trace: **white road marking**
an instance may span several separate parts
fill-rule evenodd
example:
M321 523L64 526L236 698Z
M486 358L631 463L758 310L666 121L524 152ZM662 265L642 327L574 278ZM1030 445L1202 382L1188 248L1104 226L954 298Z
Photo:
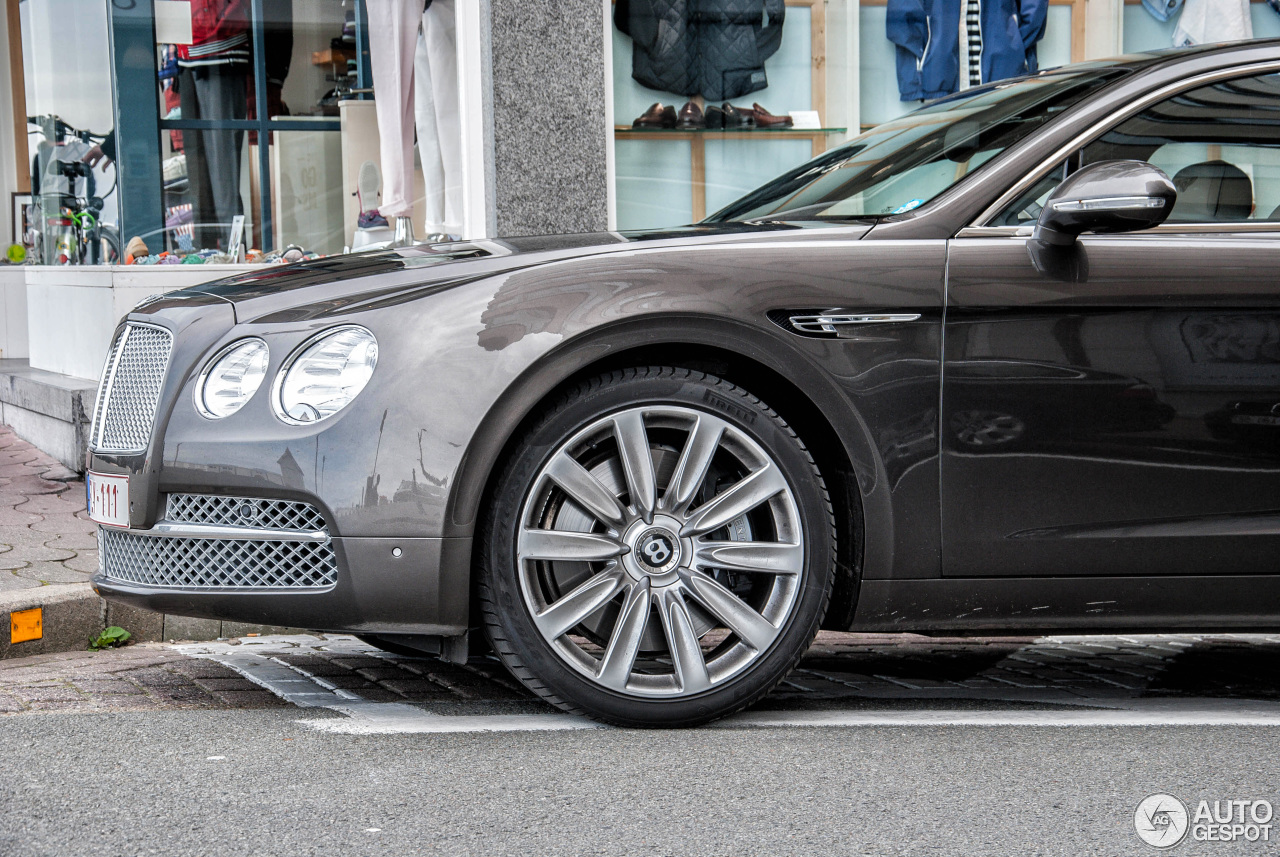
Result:
M451 716L432 713L409 704L371 702L277 658L280 654L318 649L330 653L381 657L383 653L352 638L281 637L250 638L234 643L197 643L172 646L184 654L221 663L289 702L303 708L322 708L344 716L340 718L303 719L296 722L318 731L354 735L389 734L426 734L600 729L609 728L586 718L565 714ZM1187 726L1280 727L1280 703L1236 700L1118 698L1048 698L1019 694L1021 701L1049 705L1077 705L1089 708L1000 709L982 708L785 711L748 711L712 724L708 728L725 729L982 726L991 727L1182 727ZM1013 698L993 699L985 692L973 696L989 705L1019 701ZM935 700L954 696L934 688Z

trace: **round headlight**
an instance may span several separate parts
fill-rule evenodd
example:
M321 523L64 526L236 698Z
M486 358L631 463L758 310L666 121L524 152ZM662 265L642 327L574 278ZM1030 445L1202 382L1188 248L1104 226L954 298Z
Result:
M234 343L212 359L201 374L196 387L195 398L197 408L203 416L213 419L224 418L238 411L254 394L264 379L268 367L269 351L267 344L259 339L248 339Z
M349 404L360 392L370 379L378 360L378 346L374 335L364 327L346 326L325 333L305 344L287 361L276 379L273 403L279 418L291 424L310 424L329 417Z

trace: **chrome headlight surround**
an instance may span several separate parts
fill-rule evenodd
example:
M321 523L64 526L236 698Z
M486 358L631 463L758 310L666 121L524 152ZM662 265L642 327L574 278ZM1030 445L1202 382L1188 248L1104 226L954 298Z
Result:
M361 325L344 325L327 329L307 339L292 352L276 374L271 393L271 405L276 417L286 424L300 426L311 426L328 419L345 409L364 389L376 368L378 357L378 343L373 333ZM290 374L296 371L304 371L309 361L321 359L318 353L328 341L345 334L352 335L358 338L347 350L345 357L348 362L358 348L365 345L363 377L357 376L354 383L342 389L346 399L324 413L314 402L294 402L294 413L290 413L291 403L284 401L291 392L289 388ZM315 412L314 418L303 418L297 415L298 411L297 405L309 407Z
M236 413L250 401L265 380L270 360L269 347L265 341L256 337L250 337L237 340L223 348L207 361L198 378L193 393L194 404L198 413L207 419L216 420L228 417ZM256 379L251 381L252 386L235 407L224 413L216 413L204 399L211 378L227 359L238 352L251 348L262 355L261 370Z

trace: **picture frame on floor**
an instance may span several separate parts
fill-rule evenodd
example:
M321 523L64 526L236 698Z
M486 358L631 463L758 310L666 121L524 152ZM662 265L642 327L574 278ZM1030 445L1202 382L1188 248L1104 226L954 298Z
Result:
M19 244L25 244L25 237L31 225L28 216L28 208L34 201L33 194L22 192L11 192L12 231L11 238L12 243Z

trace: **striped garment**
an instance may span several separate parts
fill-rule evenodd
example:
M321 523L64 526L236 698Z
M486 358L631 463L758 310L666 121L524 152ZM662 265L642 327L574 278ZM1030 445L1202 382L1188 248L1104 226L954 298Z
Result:
M965 29L967 37L967 81L969 86L975 86L982 83L981 72L982 39L980 21L980 0L965 0Z
M177 63L181 67L191 67L225 65L247 65L251 57L249 46L249 37L247 33L239 33L223 39L187 46L187 58L180 58Z

